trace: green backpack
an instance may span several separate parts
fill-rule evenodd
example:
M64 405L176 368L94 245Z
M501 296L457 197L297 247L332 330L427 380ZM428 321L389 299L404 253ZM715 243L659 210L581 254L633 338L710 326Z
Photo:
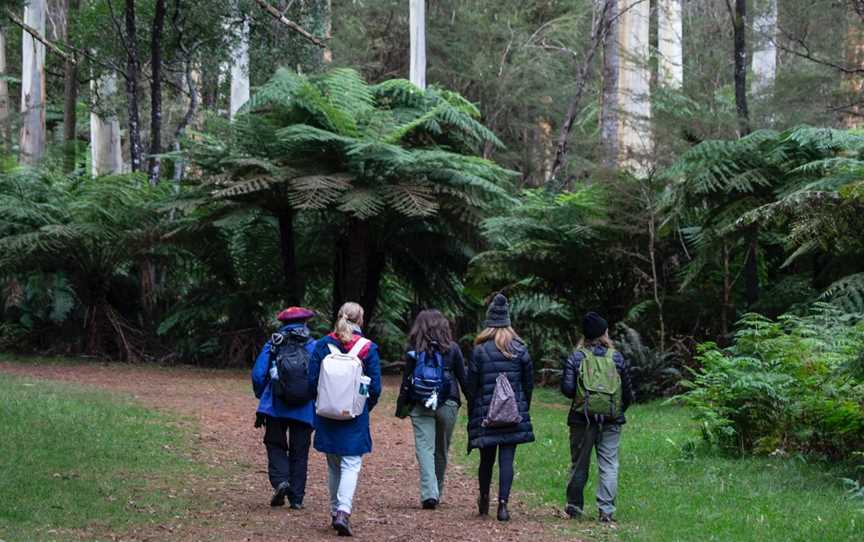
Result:
M614 350L610 348L606 352L604 356L598 356L589 350L583 349L578 350L584 355L577 378L576 391L572 408L577 411L591 417L599 417L607 421L611 421L619 417L623 411L623 404L621 382L620 376L613 360Z

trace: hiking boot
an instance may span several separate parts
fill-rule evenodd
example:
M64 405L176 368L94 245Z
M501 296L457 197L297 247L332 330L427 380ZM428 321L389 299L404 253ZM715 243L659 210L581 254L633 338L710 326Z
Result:
M507 508L507 501L499 501L497 513L497 521L510 521L510 515Z
M490 502L488 494L483 496L482 493L478 499L478 509L479 515L484 516L488 515L489 511Z
M570 519L581 519L583 514L582 509L577 506L573 504L567 504L565 508L565 512Z
M337 531L339 536L353 536L353 534L350 525L350 515L343 511L337 511L335 518L333 521L333 526Z
M331 513L331 528L336 529L336 515L335 513Z
M303 503L298 501L294 501L289 504L290 509L295 510L302 510L306 507L302 504Z
M422 501L422 508L426 510L433 510L437 508L438 502L435 498L430 498Z
M600 510L599 515L599 522L604 523L613 523L616 521L614 518L612 513L608 513L601 511Z
M290 483L286 481L279 484L275 490L270 502L271 507L279 507L284 506L287 494L290 490Z

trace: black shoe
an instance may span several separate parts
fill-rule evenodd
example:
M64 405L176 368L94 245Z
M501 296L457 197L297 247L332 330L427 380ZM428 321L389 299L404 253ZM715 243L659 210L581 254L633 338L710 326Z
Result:
M507 501L499 501L497 513L497 521L510 521L510 515L507 508Z
M353 534L350 525L350 515L345 512L341 511L337 511L336 517L333 521L333 526L337 531L339 536L353 536Z
M599 514L599 522L604 523L614 523L615 519L611 513L606 513L601 511Z
M581 519L583 515L582 509L576 505L572 504L567 504L565 508L565 512L570 519Z
M331 513L331 528L336 529L336 515Z
M426 510L433 510L437 508L438 502L436 499L432 498L422 501L422 508Z
M287 493L290 491L290 483L286 481L279 484L276 489L271 499L270 504L273 507L279 507L284 506Z
M289 507L293 510L302 510L305 508L302 502L298 502L294 501L296 502L290 502Z
M479 515L484 516L488 515L490 503L488 495L481 495L478 499L478 509Z

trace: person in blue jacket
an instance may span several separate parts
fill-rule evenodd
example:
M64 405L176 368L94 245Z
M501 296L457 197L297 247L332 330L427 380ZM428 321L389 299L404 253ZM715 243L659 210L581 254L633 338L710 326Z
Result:
M273 396L270 376L272 339L264 345L256 361L251 374L254 394L260 400L256 415L255 427L265 426L265 432L263 442L267 450L269 480L274 490L270 503L273 507L284 506L287 497L291 509L302 510L307 476L308 458L313 428L314 400L299 406L287 406L277 397ZM305 337L305 350L311 355L315 349L316 341L312 339L306 323L316 313L301 307L289 307L278 314L277 319L283 324L278 333L288 332L301 339Z
M328 481L330 500L331 526L342 536L352 536L350 521L353 499L362 463L362 455L372 452L372 441L370 431L370 412L376 405L381 393L381 376L378 346L369 341L357 354L363 365L363 373L372 380L368 386L368 397L362 414L350 420L334 420L315 415L314 423L315 429L314 449L327 455ZM335 345L342 353L348 353L363 336L362 331L364 311L358 303L347 302L339 310L334 332L320 339L310 360L309 373L311 389L317 390L321 364L330 352L330 345Z

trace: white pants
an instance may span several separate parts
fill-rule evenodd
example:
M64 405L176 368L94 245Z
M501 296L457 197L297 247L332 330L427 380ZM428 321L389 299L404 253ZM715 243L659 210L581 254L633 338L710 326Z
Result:
M334 454L326 454L328 469L328 482L330 497L330 503L331 515L335 515L338 510L350 514L352 510L352 504L362 464L362 456L341 456Z

